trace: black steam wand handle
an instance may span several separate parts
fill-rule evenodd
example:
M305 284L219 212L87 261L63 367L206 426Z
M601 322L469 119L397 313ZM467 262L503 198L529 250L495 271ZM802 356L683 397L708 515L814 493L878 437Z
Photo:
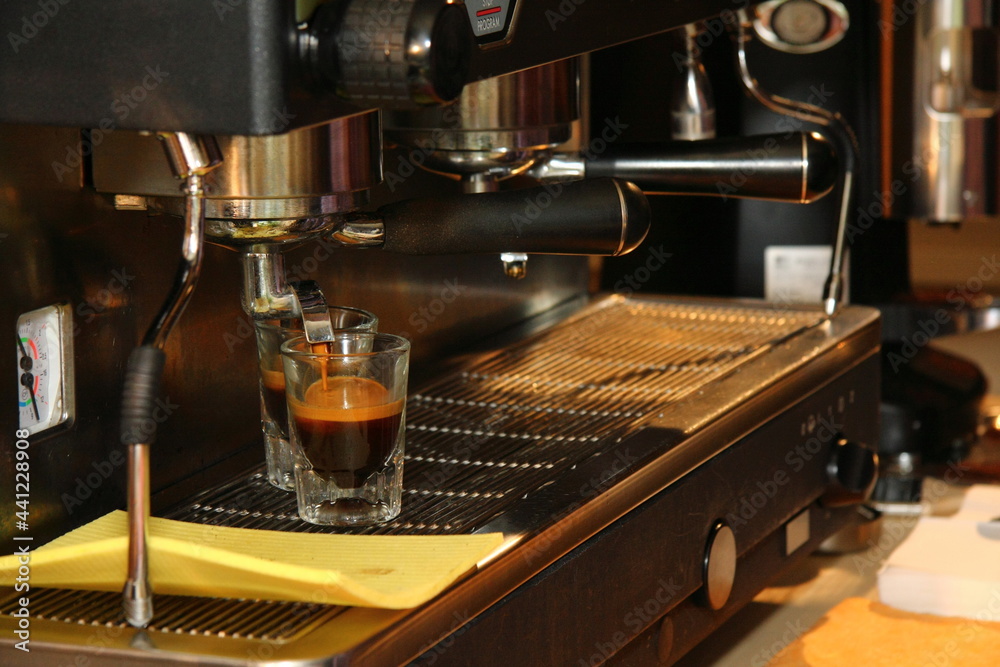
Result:
M707 140L613 146L600 155L586 158L586 177L615 177L631 181L648 194L682 194L761 199L805 203L816 200L828 193L837 182L839 171L836 153L831 142L818 133L788 132L789 133L743 137L730 137Z
M128 492L127 503L129 519L128 570L122 594L125 619L132 627L145 628L153 617L153 592L149 578L148 523L150 508L150 447L155 439L157 423L156 409L165 358L164 348L169 335L188 303L198 281L203 254L205 221L204 196L204 175L221 163L221 155L214 137L199 137L179 132L158 134L176 177L184 179L185 209L185 228L182 246L182 257L171 289L160 311L144 337L142 345L134 350L128 361L122 399L121 441L128 449Z
M648 233L651 217L649 204L642 192L634 184L614 179L597 179L585 181L498 192L404 201L384 206L376 213L384 227L381 245L386 251L417 255L473 253L521 253L616 256L627 253L639 245ZM341 240L336 232L333 239Z

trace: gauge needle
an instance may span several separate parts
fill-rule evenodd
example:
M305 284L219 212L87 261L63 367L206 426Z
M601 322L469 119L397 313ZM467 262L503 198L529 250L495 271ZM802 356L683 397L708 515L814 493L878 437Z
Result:
M20 381L23 386L27 388L31 399L31 404L37 421L40 421L40 416L33 389L33 375L27 370L21 377ZM19 334L17 338L19 348L23 358L28 359L30 365L30 359Z

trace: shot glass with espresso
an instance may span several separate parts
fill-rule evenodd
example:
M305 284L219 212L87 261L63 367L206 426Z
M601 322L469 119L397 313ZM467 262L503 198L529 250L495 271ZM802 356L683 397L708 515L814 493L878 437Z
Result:
M284 342L303 335L302 321L298 319L269 319L255 322L258 349L262 426L266 456L268 481L273 485L286 491L294 491L294 460L290 446L284 374L280 348ZM338 306L329 308L332 327L337 331L352 332L373 332L377 330L378 319L374 314L360 309Z
M333 343L314 345L299 337L282 345L291 444L294 457L294 473L298 510L302 519L315 524L349 526L376 524L396 518L401 508L406 397L410 347L407 339L387 334L363 333L336 333Z

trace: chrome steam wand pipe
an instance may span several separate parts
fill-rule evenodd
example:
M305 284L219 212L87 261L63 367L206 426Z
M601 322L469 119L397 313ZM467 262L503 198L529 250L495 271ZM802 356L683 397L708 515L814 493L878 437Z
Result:
M830 271L824 289L823 304L826 314L831 317L839 311L844 295L844 267L846 236L848 220L854 199L854 178L859 147L855 133L841 114L810 104L770 94L763 90L750 72L747 60L746 45L751 38L752 22L746 9L741 9L737 12L738 22L736 28L736 49L737 67L744 88L750 96L772 111L827 128L833 136L840 153L843 167L840 180L841 194L837 231L833 249Z
M128 570L123 593L123 611L128 624L138 628L146 628L153 616L153 593L149 579L148 522L150 507L150 447L155 439L156 423L153 415L165 358L164 349L169 334L183 312L196 286L202 261L205 223L203 176L221 162L219 151L214 139L197 137L183 133L159 133L176 177L185 179L185 225L181 261L172 288L159 313L143 339L142 345L134 350L129 359L122 402L121 440L128 448L128 503L129 525Z
M710 139L716 137L716 111L713 90L701 58L701 51L697 43L697 38L704 30L704 24L689 24L675 30L683 56L679 58L675 55L676 63L681 75L671 78L670 117L672 138L678 140L697 140Z

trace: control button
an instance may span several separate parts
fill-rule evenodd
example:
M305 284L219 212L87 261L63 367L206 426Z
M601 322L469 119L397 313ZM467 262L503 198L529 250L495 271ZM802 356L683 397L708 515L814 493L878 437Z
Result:
M754 29L762 41L773 48L789 53L814 53L831 47L842 40L849 26L849 15L845 6L837 0L770 0L755 7Z
M875 451L864 444L855 442L841 437L835 444L831 457L827 466L828 489L820 499L821 504L828 507L836 507L861 504L867 501L876 483L878 470L878 457Z
M704 597L706 605L714 610L720 610L728 601L734 585L737 561L737 553L735 536L731 528L722 521L718 521L713 527L709 536L703 562Z
M514 0L467 0L465 4L470 18L474 34L477 39L490 36L494 39L481 39L478 41L492 41L504 37L508 23L508 17L513 10Z
M809 541L811 532L810 525L810 511L807 507L806 509L789 521L785 527L785 555L789 556Z

